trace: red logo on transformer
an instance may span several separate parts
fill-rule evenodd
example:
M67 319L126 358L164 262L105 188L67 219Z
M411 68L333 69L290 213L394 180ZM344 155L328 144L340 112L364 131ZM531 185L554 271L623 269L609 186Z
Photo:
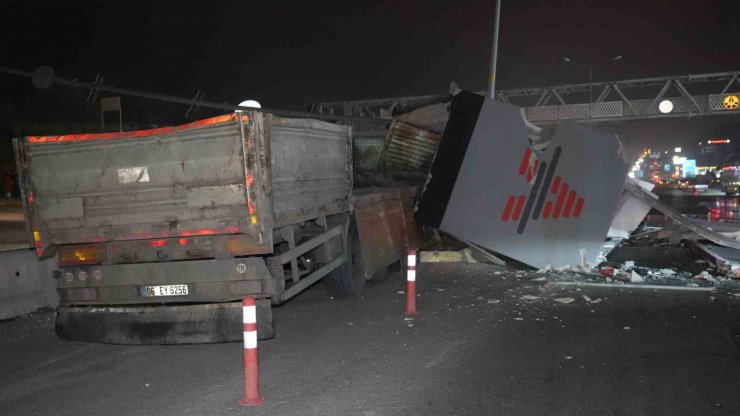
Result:
M543 219L556 219L560 217L567 218L572 217L576 218L581 215L584 204L584 199L578 196L575 190L570 189L569 185L563 181L560 176L555 176L554 174L561 152L561 147L556 147L550 162L541 162L531 148L526 149L521 161L518 174L525 177L526 181L533 184L528 198L522 195L508 197L501 219L505 222L510 220L519 221L518 232L523 233L529 218L537 220L541 214Z

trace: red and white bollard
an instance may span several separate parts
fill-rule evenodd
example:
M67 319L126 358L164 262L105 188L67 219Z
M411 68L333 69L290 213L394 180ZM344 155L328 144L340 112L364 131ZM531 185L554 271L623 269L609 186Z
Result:
M406 296L407 300L406 305L406 316L412 316L417 314L415 301L416 297L415 283L416 279L416 258L417 260L416 250L408 250L407 255L407 279Z
M247 297L242 300L243 319L244 354L243 357L244 368L245 394L243 399L239 403L245 406L253 406L263 404L259 389L259 372L257 342L257 330L256 307L255 299L251 297Z

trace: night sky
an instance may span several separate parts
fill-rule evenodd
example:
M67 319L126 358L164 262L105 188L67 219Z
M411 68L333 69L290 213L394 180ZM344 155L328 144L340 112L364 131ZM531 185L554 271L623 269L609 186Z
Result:
M105 75L106 84L190 97L201 88L209 101L236 103L248 98L259 100L265 107L305 110L311 102L443 93L454 79L463 89L478 90L486 88L495 1L422 2L418 1L265 2L243 1L184 2L42 1L2 1L0 35L4 65L30 71L41 65L51 65L59 76L89 81L98 73ZM620 54L623 60L597 67L593 81L740 70L740 1L563 1L503 0L499 52L498 89L587 82L587 69L562 62L563 55L582 61L601 61ZM99 117L95 106L84 102L87 92L58 86L42 91L34 89L28 79L0 75L2 128L5 135L19 124L63 122L95 123ZM699 120L624 124L608 128L622 131L633 140L670 136L670 140L692 140L715 131L735 131L740 117L726 116ZM124 98L124 116L145 123L183 123L185 107ZM195 117L205 117L214 113L202 109Z

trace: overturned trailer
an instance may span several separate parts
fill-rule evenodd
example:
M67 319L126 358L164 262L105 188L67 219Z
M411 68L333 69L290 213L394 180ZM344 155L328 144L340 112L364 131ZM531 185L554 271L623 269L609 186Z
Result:
M397 260L407 245L404 229L408 219L397 189L375 189L354 192L351 127L310 119L285 118L259 112L229 114L176 127L118 133L17 138L14 143L30 237L40 257L57 256L59 268L55 273L60 301L56 325L58 335L66 339L130 344L219 342L241 340L241 298L248 295L257 297L259 338L264 339L275 335L270 306L283 303L322 278L329 292L337 296L359 295L366 281Z

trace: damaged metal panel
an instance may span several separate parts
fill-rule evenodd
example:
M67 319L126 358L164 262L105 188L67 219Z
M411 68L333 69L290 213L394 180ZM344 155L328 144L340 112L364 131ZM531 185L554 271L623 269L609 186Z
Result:
M420 129L410 124L396 120L394 120L390 126L380 162L381 169L389 171L404 171L427 172L436 153L441 136L435 133Z
M616 212L609 229L608 237L625 238L629 238L630 234L636 229L651 209L651 206L633 196L628 190L623 190ZM651 183L631 178L626 179L643 188L647 191L651 191L655 186Z
M355 191L355 216L360 238L362 257L362 264L368 278L374 274L384 270L388 265L400 260L402 252L408 247L405 225L406 221L399 189L366 188Z
M450 118L424 192L420 198L416 218L424 224L434 226L454 236L538 268L550 265L554 267L586 263L596 264L627 174L628 164L621 158L621 146L615 135L583 126L564 123L557 127L547 148L541 153L535 152L530 145L519 108L468 93L461 93L453 98Z
M625 189L631 193L635 197L661 212L667 217L681 226L689 230L714 243L735 249L740 249L740 242L730 237L724 235L710 228L703 226L702 222L696 221L686 217L677 210L658 200L654 194L629 181L625 181Z
M400 114L396 117L397 120L408 123L428 131L441 134L444 130L446 124L449 118L449 102L433 104L415 109L406 113Z
M683 240L684 244L695 253L711 263L719 270L726 273L740 271L740 250L716 245L709 243L702 243L690 240Z

